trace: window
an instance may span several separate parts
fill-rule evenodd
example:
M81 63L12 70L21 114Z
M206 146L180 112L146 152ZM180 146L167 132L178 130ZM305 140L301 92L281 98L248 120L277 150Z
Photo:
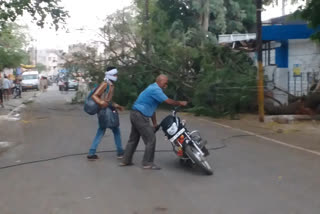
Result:
M28 80L37 79L37 75L23 75L22 78L24 80Z

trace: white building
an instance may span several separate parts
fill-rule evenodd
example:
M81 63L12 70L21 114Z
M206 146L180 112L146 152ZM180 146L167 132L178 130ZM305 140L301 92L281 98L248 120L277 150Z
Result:
M41 50L38 50L37 53L37 63L40 63L46 66L46 71L43 71L43 75L50 76L57 75L59 70L60 70L62 65L64 62L63 58L62 57L62 52L58 50L52 49L45 49Z
M320 45L309 38L315 31L309 28L305 22L300 20L291 20L286 16L273 19L269 20L267 25L262 27L263 53L263 62L266 78L267 76L267 87L273 91L273 97L280 101L283 104L288 103L288 93L297 96L307 95L313 83L320 80ZM233 35L223 35L219 36L219 43L232 43L234 48L237 42L242 44L249 40L255 40L255 34L235 34ZM254 52L256 48L241 47L241 49ZM256 59L255 53L252 58Z

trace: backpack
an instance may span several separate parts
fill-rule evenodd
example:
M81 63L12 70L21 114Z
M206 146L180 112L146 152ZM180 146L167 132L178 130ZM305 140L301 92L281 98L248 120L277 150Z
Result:
M98 114L99 127L103 129L110 128L112 129L113 128L119 127L119 116L117 111L114 107L110 106L106 107L108 108L104 108L99 111Z
M99 86L96 87L90 92L85 101L84 106L84 111L90 115L94 115L98 113L100 109L100 107L92 98L93 93L94 93ZM108 84L105 92L108 92L109 90L109 84Z

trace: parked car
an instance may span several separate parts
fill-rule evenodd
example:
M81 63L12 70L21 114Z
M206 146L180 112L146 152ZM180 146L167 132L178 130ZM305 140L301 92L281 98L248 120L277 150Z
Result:
M68 82L68 87L67 85L68 89L67 87L68 91L69 89L73 89L77 91L78 90L79 84L78 80L73 79L69 79Z
M34 89L39 90L40 81L39 80L39 72L37 71L27 71L22 74L22 83L21 81L22 90L24 91L28 89Z

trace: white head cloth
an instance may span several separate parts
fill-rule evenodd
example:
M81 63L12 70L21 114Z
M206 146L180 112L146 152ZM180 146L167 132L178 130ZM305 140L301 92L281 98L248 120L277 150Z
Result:
M110 80L114 82L117 81L117 77L113 75L116 75L118 72L116 68L115 68L109 71L105 72L105 76L104 80L106 81L110 81Z

